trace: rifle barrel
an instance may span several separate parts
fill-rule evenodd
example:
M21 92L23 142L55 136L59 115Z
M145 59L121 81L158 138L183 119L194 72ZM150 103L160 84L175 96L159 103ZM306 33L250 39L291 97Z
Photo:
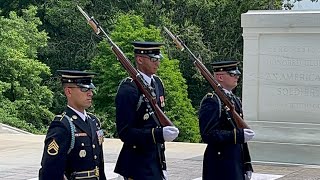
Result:
M182 49L180 48L178 47L184 47L183 49L186 49L191 56L192 56L194 60L194 64L198 69L201 73L203 77L207 80L218 96L227 108L226 108L231 114L238 128L248 128L249 130L249 127L243 119L235 110L235 108L232 102L231 102L223 91L221 86L214 78L210 72L205 66L193 53L183 42L179 37L177 37L172 33L165 27L163 28L172 39L179 49Z

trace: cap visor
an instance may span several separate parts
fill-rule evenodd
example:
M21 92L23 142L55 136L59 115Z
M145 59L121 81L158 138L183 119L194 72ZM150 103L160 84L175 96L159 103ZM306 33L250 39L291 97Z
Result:
M85 88L93 89L97 88L92 84L94 83L92 83L88 85L89 84L84 84L78 83L77 86Z
M227 71L232 74L241 75L241 72L238 70L230 70L232 71Z
M156 54L158 55L154 54L147 54L149 57L154 58L162 59L164 57L160 54Z

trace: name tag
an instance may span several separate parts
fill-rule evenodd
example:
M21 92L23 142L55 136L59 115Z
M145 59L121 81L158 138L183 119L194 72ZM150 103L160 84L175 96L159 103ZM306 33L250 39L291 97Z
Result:
M75 137L77 137L88 136L87 133L75 133Z

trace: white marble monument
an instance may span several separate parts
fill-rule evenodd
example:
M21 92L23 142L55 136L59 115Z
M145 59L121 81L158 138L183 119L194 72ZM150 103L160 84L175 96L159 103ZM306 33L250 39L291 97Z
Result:
M256 133L255 141L249 144L253 152L253 160L262 161L304 164L315 164L320 165L320 11L249 11L241 15L241 25L243 29L244 48L243 65L243 90L242 94L245 119Z

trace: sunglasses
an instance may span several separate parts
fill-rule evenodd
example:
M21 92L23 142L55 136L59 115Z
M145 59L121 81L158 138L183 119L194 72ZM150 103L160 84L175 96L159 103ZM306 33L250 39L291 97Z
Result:
M149 57L151 62L156 62L162 60L160 58L150 57Z
M216 75L228 75L232 77L241 76L238 74L230 72L225 72L227 73L220 73Z
M148 55L143 55L143 57L148 57L151 62L156 62L161 60L161 58L152 57Z
M95 90L93 88L81 87L67 87L70 88L79 88L81 92L87 92L91 90Z
M235 73L227 72L231 77L240 76L240 75Z

